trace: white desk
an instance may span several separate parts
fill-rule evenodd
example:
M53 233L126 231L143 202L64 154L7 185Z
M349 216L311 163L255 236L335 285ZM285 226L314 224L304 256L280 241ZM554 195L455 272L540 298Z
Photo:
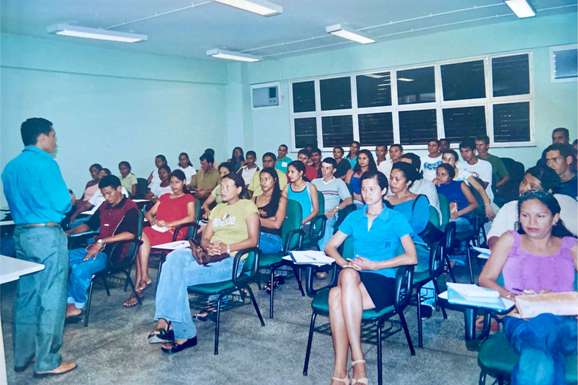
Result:
M10 257L0 255L0 285L6 283L18 280L21 276L43 270L45 266L41 264L25 261ZM0 310L0 385L7 385L6 365L2 331L1 308ZM1 306L1 297L0 299L0 308Z
M151 246L152 249L168 251L172 251L178 249L186 248L189 247L190 243L189 242L185 240L180 240L182 241L177 241Z

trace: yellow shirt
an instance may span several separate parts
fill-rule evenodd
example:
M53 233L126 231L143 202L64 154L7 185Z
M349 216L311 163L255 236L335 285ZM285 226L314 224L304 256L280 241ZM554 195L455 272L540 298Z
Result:
M211 239L212 242L219 241L228 244L240 242L249 238L248 228L246 220L251 214L258 214L257 208L251 200L241 199L231 206L226 203L220 203L210 212L209 219L211 222L214 233Z
M132 173L130 173L125 177L121 177L121 185L130 193L128 194L132 194L132 186L136 184L137 184L137 180L136 176Z
M191 183L191 187L196 189L200 189L212 191L219 183L220 179L219 174L216 168L212 168L206 172L201 169L196 174L192 176Z
M254 176L253 177L252 181L248 188L249 190L253 192L253 196L257 196L262 194L262 191L260 183L260 176L261 172L256 172ZM286 174L279 170L276 170L278 176L280 188L282 190L286 187L287 183L287 179Z

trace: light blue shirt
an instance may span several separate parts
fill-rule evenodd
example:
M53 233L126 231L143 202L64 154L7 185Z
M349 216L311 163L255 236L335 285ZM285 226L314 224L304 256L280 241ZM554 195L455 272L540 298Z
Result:
M282 158L278 158L276 162L275 168L285 173L286 175L288 166L292 161L292 159L286 156Z
M354 252L356 256L361 256L369 260L379 262L391 259L403 252L401 238L411 234L412 230L410 225L404 216L396 211L385 207L379 216L375 218L370 229L368 231L367 205L348 215L340 226L338 230L349 236L353 236L354 248ZM396 272L396 268L376 270L371 272L383 275L387 277L395 277Z
M51 155L35 146L26 146L20 155L8 163L2 174L2 179L5 195L15 224L28 224L54 222L60 222L71 208L71 199L58 165Z

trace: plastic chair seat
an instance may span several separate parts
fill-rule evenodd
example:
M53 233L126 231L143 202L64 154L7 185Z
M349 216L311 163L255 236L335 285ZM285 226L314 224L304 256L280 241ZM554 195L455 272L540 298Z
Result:
M311 304L312 308L315 313L327 316L329 313L329 303L328 305L329 288L327 288L319 291L315 296ZM383 317L387 314L394 313L396 308L392 305L378 311L374 310L375 309L364 310L362 314L362 320L369 321Z
M423 270L425 271L414 272L413 279L413 285L416 286L417 284L426 283L426 282L431 280L432 278L430 273L429 270Z
M480 348L478 356L478 364L483 371L495 377L510 377L512 371L518 360L518 355L514 350L508 341L504 333L500 332L491 336L484 342ZM578 381L577 374L577 356L576 353L566 356L566 368L565 379L568 384L574 384Z
M228 281L219 282L207 284L192 286L188 287L188 291L199 294L208 295L213 295L218 294L225 291L232 291L236 290L236 287L232 281L228 279Z
M283 261L283 254L263 254L260 259L259 262L259 269L263 268L267 268L275 264L279 263Z

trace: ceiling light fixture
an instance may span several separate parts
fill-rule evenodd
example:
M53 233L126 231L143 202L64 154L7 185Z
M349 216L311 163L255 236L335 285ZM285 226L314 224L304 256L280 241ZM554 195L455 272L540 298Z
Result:
M130 43L134 43L144 41L148 39L147 35L138 34L107 30L98 28L93 28L64 24L58 24L47 27L47 32L55 34L65 36L91 39Z
M206 52L207 55L212 57L221 59L238 61L247 62L256 62L261 60L262 58L257 56L246 54L240 52L230 51L218 49L211 49Z
M240 9L257 14L263 16L272 16L280 14L283 12L283 7L277 4L273 3L263 0L213 0L219 3Z
M339 37L356 42L362 44L368 44L373 43L376 41L368 37L362 35L354 31L343 28L339 23L335 25L327 26L326 28L326 32Z
M505 2L511 10L519 18L523 18L534 17L536 14L534 10L527 0L506 0Z

